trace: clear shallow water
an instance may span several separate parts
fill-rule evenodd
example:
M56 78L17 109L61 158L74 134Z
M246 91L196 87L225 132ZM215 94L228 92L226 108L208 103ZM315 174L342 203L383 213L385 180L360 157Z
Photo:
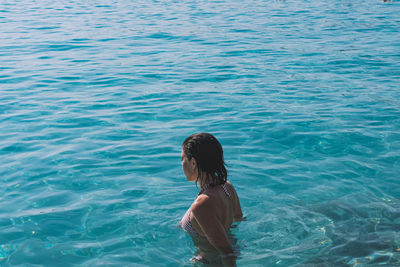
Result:
M247 220L232 231L240 246L239 266L311 266L400 265L400 162L400 64L399 3L372 1L332 1L328 3L303 1L221 1L36 1L28 2L12 1L0 3L0 265L63 265L148 265L189 266L195 249L189 237L176 226L197 193L196 187L186 182L180 167L180 144L192 132L206 131L215 134L223 144L232 182L236 185Z

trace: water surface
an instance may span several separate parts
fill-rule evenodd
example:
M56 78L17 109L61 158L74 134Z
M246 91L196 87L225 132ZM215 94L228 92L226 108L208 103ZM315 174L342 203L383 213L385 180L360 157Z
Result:
M400 264L400 93L399 89L400 67L400 7L398 2L365 1L205 1L103 1L7 1L0 4L0 266L52 266L137 265L190 266L195 247L187 234L176 226L198 192L196 186L187 182L180 167L180 145L189 134L202 131L213 133L223 144L231 182L236 186L247 220L231 231L240 246L238 266L367 266Z

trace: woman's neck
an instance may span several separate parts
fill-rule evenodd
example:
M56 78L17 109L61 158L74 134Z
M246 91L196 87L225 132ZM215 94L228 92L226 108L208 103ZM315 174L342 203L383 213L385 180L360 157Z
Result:
M202 175L201 179L198 180L198 186L199 184L200 188L205 189L210 185L211 181L210 177L208 176L207 178L207 175Z

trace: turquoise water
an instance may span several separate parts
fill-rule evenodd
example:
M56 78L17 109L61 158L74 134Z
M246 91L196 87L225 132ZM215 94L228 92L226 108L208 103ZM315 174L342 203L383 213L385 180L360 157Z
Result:
M365 1L261 1L166 1L1 1L0 7L0 266L100 266L192 266L190 259L196 251L191 238L176 226L198 192L196 187L186 181L180 165L180 146L185 137L194 132L204 131L213 133L224 146L230 179L237 189L247 219L231 231L241 251L237 261L238 266L392 266L400 264L400 7L399 2Z

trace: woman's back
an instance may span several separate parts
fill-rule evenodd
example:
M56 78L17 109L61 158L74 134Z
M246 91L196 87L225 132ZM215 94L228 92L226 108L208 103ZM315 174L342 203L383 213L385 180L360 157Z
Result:
M242 213L240 205L236 191L231 183L228 181L222 185L218 185L207 189L200 195L196 199L192 206L192 210L200 207L199 205L206 205L203 203L201 204L196 200L204 198L202 202L207 202L207 206L211 208L208 209L208 216L212 217L214 216L220 222L223 227L225 231L229 229L233 222L240 220L242 217ZM195 218L191 215L191 223L195 231L201 236L205 236L205 234ZM205 195L208 200L204 201L204 200Z

